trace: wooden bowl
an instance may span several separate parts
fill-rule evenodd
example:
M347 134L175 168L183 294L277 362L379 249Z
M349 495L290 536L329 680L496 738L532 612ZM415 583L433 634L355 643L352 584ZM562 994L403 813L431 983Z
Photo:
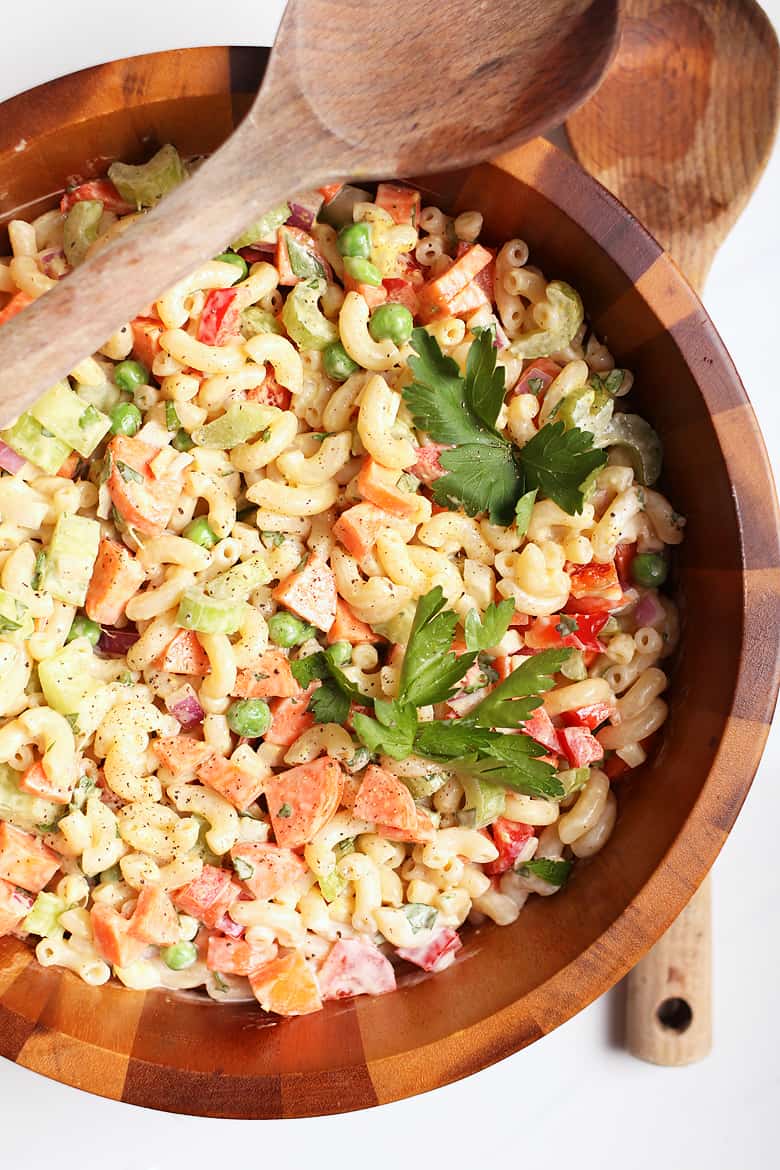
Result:
M577 868L568 888L552 900L534 899L511 928L484 927L469 933L459 963L433 978L407 973L393 995L330 1004L319 1015L276 1022L251 1005L218 1006L195 994L135 993L113 985L92 989L67 972L39 968L26 944L10 937L0 939L0 1053L26 1067L100 1095L158 1109L220 1117L273 1118L335 1113L387 1102L439 1086L483 1068L543 1036L612 986L659 936L683 907L714 860L743 802L761 754L778 687L778 526L773 483L756 421L733 365L703 307L669 259L625 209L572 162L541 140L515 153L467 172L426 179L423 183L446 208L480 208L495 239L521 235L544 271L572 282L581 292L596 330L637 377L637 407L660 430L666 449L665 490L690 523L676 563L685 642L671 687L671 713L658 754L621 790L619 823L605 852ZM157 145L172 140L186 156L212 151L230 131L262 74L266 51L210 48L151 55L94 68L48 84L5 103L0 116L0 222L53 205L69 174L101 173L111 159L142 160Z

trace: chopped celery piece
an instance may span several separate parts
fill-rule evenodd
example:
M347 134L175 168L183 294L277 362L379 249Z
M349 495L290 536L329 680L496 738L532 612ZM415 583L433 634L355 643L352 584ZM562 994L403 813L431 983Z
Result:
M283 323L289 335L300 348L322 350L340 337L336 325L325 317L318 306L319 299L325 291L327 284L324 278L315 278L295 285L288 296L282 314Z
M336 228L340 228L352 223L354 218L353 211L357 203L371 202L373 198L370 192L345 184L332 200L322 206L318 215L319 220Z
M412 601L397 613L394 617L383 623L376 622L371 624L371 628L379 635L386 638L392 643L403 645L408 643L415 616L416 606Z
M252 555L243 562L239 563L212 579L206 586L206 592L211 597L226 600L245 600L255 589L271 580L271 574L264 557L260 553Z
M21 642L30 637L33 632L34 626L32 617L27 606L5 590L0 588L0 639L11 642Z
M447 776L432 769L429 773L421 777L402 777L404 783L415 800L431 796L441 788L447 781Z
M591 386L581 386L573 389L561 400L553 411L550 420L561 419L568 430L574 427L590 432L594 437L594 446L602 446L609 431L609 425L614 411L614 400L604 389L596 389Z
M459 776L466 798L465 806L467 811L474 811L474 828L480 828L490 823L504 813L506 794L505 788L465 772Z
M638 481L645 486L650 486L660 477L662 465L663 450L660 438L651 425L641 416L628 413L614 414L605 437L605 446L623 446L629 458Z
M37 894L36 899L31 909L22 923L22 928L30 933L46 937L63 933L62 929L59 925L59 917L67 908L64 900L53 893L42 891Z
M286 202L270 210L250 225L229 246L235 251L259 243L272 243L276 241L277 230L289 217L291 213L289 206Z
M181 627L209 634L232 634L238 630L246 612L245 602L209 597L198 589L192 588L184 592L179 605L176 622Z
M294 275L302 279L306 279L325 276L325 271L321 263L310 249L301 245L291 232L280 229L279 238L286 248L290 267Z
M276 409L264 404L250 401L231 404L223 415L198 428L191 434L196 446L218 449L230 449L249 440L266 428L278 413Z
M337 870L333 870L332 872L325 876L319 878L319 882L320 890L325 901L329 903L333 901L346 891L347 885L347 881Z
M561 771L557 773L557 777L563 786L565 791L565 795L563 799L580 790L588 781L590 774L590 769L587 767L579 767Z
M547 285L546 297L551 307L554 324L546 329L537 329L518 336L509 346L509 352L515 356L525 358L532 358L550 355L564 349L569 345L582 324L584 313L581 297L571 286L562 281L554 280Z
M582 651L573 649L568 659L560 666L560 672L564 677L573 681L581 681L587 678L587 669Z
M88 640L84 637L73 640L51 656L39 662L38 671L41 689L48 705L62 715L76 715L84 701L90 697L98 690L101 682L93 676L94 658L92 647Z
M0 821L7 821L28 832L42 831L54 825L65 810L63 805L24 793L18 787L19 773L6 764L0 764Z
M84 457L90 456L111 427L111 420L93 405L85 402L70 387L66 382L59 382L48 390L29 411L41 425Z
M63 465L71 450L68 444L46 431L30 413L23 413L10 428L0 432L0 438L18 454L50 475L55 475Z
M407 903L403 908L405 914L414 933L432 929L437 919L437 910L433 907L423 903Z
M131 165L118 162L112 164L108 171L108 176L123 198L130 203L135 203L138 208L154 206L164 195L187 178L187 172L177 150L172 145L166 144L147 163L140 165Z
M259 334L267 333L282 334L283 329L272 313L255 306L251 306L241 312L241 331L244 337L248 339Z
M69 264L73 267L80 265L86 257L89 248L97 237L98 228L103 212L103 203L95 200L83 200L75 203L67 214L63 227L63 249Z
M42 588L59 601L78 606L84 604L100 541L100 525L98 521L76 515L61 514L58 518L46 556L46 560L42 575Z

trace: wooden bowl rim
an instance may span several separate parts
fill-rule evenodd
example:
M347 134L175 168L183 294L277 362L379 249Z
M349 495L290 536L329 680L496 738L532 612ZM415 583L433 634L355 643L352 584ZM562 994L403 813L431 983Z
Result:
M762 754L780 682L780 660L764 654L768 631L746 621L760 596L780 594L780 549L777 498L765 447L750 402L722 341L697 296L671 260L635 217L592 177L549 142L538 139L490 164L529 185L596 241L599 247L624 274L639 270L642 295L652 312L664 320L664 297L670 294L696 328L696 346L689 330L673 337L713 422L735 499L741 556L742 632L737 683L713 763L696 802L658 867L625 910L591 946L544 984L510 1005L436 1042L374 1061L347 1063L330 1077L302 1072L282 1075L284 1090L278 1106L241 1104L235 1111L214 1110L205 1078L187 1084L185 1113L238 1117L290 1117L339 1112L400 1099L450 1083L506 1057L557 1026L605 992L633 966L673 920L711 867L747 794ZM89 1052L114 1053L113 1048L67 1036L68 1060L22 1059L26 1067L96 1094L149 1105L130 1092L108 1088L89 1068L103 1069L101 1060L90 1062ZM60 77L12 98L0 106L8 118L17 119L45 98L56 105L57 87L71 84L74 77L97 79L104 64ZM170 50L110 62L109 66L149 65L178 53L195 62L201 54L225 54L229 50L218 48ZM739 469L748 468L767 509L761 521L750 512L751 501L739 482ZM0 1002L0 1052L17 1060L15 1046L4 1052L3 1038L23 1016ZM365 1089L356 1089L345 1106L341 1094L341 1073L366 1072ZM716 366L735 406L724 412L716 402L711 373ZM739 446L727 446L717 413L729 415L729 425L739 415ZM175 1083L186 1071L157 1063L150 1067L159 1083ZM746 753L744 738L736 744L735 724L747 718L753 735ZM16 940L8 957L20 960L15 977L23 978L27 962Z

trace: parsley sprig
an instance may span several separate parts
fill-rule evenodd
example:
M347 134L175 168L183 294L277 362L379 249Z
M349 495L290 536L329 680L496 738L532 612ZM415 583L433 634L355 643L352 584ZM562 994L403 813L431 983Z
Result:
M582 482L606 461L603 450L593 448L593 435L574 427L566 429L562 421L546 424L523 448L518 448L495 429L505 393L505 373L496 363L496 353L490 333L482 330L469 349L465 378L454 360L442 353L437 341L421 328L414 329L411 342L416 354L408 360L415 381L402 392L416 427L426 432L433 441L451 446L438 457L445 473L431 485L436 503L451 508L462 506L469 515L487 512L492 522L506 526L512 523L518 501L535 489L573 515L583 507Z

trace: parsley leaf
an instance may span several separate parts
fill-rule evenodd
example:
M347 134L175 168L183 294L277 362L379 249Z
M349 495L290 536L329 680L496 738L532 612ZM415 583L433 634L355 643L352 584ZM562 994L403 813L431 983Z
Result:
M552 766L537 757L543 754L545 749L526 735L509 735L452 721L425 723L420 726L415 742L415 752L449 764L457 769L475 775L489 782L502 785L526 795L557 799L565 795L565 788Z
M316 653L290 662L290 668L294 677L301 687L306 688L316 679L326 679L329 675L328 663L324 653Z
M455 685L466 674L477 655L472 652L457 657L451 649L458 618L456 612L443 610L444 596L440 585L436 587L418 601L401 671L399 690L399 703L420 707L445 701L455 693Z
M496 433L486 441L482 440L461 444L440 453L439 461L446 474L433 481L432 492L435 500L440 506L450 508L462 506L468 515L472 516L484 511L488 512L491 522L506 527L512 522L516 497L523 491L524 481L516 461L511 444Z
M353 717L353 726L358 737L364 745L372 754L383 753L399 760L404 759L412 754L417 723L415 707L377 700L375 705L380 707L379 715L382 707L393 708L392 712L386 711L383 715L384 723L358 712Z
M494 428L503 402L506 389L504 368L496 366L496 351L491 334L488 330L480 331L476 339L470 347L467 359L464 393L465 402L470 410L480 421L489 427Z
M327 679L311 696L307 709L311 712L318 723L332 723L343 724L348 716L350 708L350 699L344 695L333 680Z
M573 863L569 860L561 859L539 858L523 863L516 871L523 876L535 876L553 885L560 887L564 885L568 879Z
M497 645L505 635L514 612L514 602L510 599L506 599L497 604L490 603L481 620L477 610L471 610L467 613L464 624L464 632L467 649L474 651L486 650Z
M531 518L533 507L536 500L538 489L534 488L521 496L516 505L515 510L516 518L515 522L518 536L522 538L526 534Z
M362 704L371 703L339 668L332 664L323 651L290 662L291 671L297 682L305 688L318 678L323 683L311 696L307 709L313 714L318 722L344 723L348 715L351 701Z
M569 657L570 650L545 650L527 659L493 690L468 716L468 723L480 727L519 727L541 703L540 695L553 687L552 676Z
M404 398L415 418L415 425L427 432L438 442L458 444L472 442L476 422L464 408L464 383L456 362L450 357L443 354L436 340L422 328L416 328L412 334L412 345L418 356L410 356L408 363L415 380L404 392Z
M519 455L528 488L537 489L572 516L582 510L583 494L581 486L590 474L606 462L605 452L601 449L593 449L593 435L574 427L566 430L562 420L542 427L520 451Z

